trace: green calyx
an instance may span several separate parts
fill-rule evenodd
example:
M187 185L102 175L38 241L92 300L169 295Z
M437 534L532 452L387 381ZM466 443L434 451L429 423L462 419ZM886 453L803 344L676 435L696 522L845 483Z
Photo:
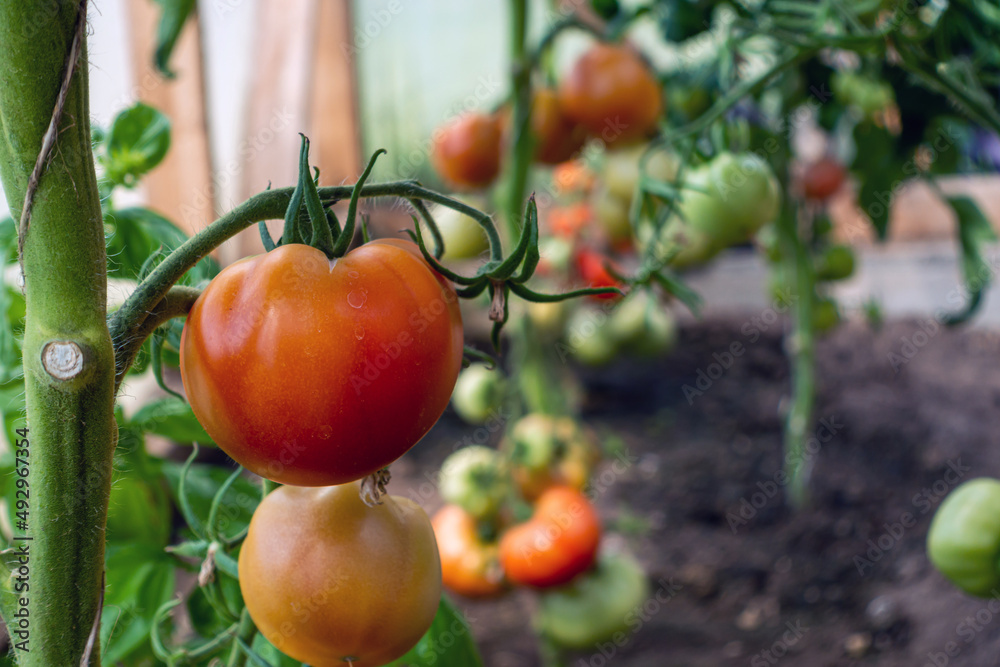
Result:
M387 151L380 149L373 154L366 168L352 189L347 217L343 229L331 207L338 202L335 200L324 205L318 190L319 170L309 167L309 139L302 134L300 155L298 180L285 214L283 232L277 243L272 239L263 220L258 222L258 227L264 247L268 252L280 246L292 243L309 245L321 251L330 259L343 256L347 251L354 237L357 226L357 209L364 183L370 175L379 156ZM367 225L362 221L362 237L368 241Z

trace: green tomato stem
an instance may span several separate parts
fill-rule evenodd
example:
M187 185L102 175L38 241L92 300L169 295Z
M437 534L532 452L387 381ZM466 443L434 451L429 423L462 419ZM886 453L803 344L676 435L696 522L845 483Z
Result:
M532 89L531 85L532 59L526 47L528 16L527 0L510 0L511 20L511 88L513 92L512 122L514 142L507 160L509 166L506 179L506 221L509 238L516 239L522 227L521 215L534 148L534 138L531 131L531 115Z
M779 238L786 248L785 261L789 274L794 276L792 306L793 321L787 351L792 367L792 395L785 426L784 438L785 458L784 471L789 480L789 501L794 509L800 509L808 503L808 482L812 468L811 463L805 459L805 446L812 421L815 399L815 337L813 317L815 278L808 248L801 237L800 226L794 215L783 215L778 224Z
M250 645L257 632L257 628L253 622L247 609L245 607L241 615L238 628L227 663L227 667L245 667L247 658L245 653L240 646L240 641L244 642L246 645Z

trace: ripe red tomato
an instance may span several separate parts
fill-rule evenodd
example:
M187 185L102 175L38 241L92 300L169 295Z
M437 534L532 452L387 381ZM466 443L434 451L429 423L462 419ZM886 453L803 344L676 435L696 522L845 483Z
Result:
M499 174L502 130L500 120L496 116L475 112L468 112L458 117L438 130L435 136L432 153L432 162L439 175L451 186L457 188L472 189L488 186Z
M597 44L580 58L559 87L559 102L568 117L583 125L589 133L600 138L609 144L637 139L649 134L655 127L663 112L663 99L661 87L642 59L628 47L605 44Z
M555 91L544 87L536 92L532 103L531 126L536 141L535 154L538 161L547 164L557 164L568 160L581 149L586 138L586 130L567 117L560 105Z
M593 288L606 287L620 287L621 283L607 270L606 266L609 262L608 258L603 254L587 248L581 248L576 255L576 264L577 270L587 287ZM610 293L592 296L596 299L613 299L620 298L619 294Z
M499 563L497 545L485 542L478 536L475 518L457 505L446 505L434 515L432 523L438 546L442 567L442 580L445 587L455 593L470 597L484 597L497 594L504 590L503 573Z
M566 583L590 567L594 562L600 541L601 527L596 511L584 495L571 487L558 486L550 488L539 497L531 520L510 529L502 536L500 544L500 560L508 579L517 584L539 588L553 587Z
M216 443L239 463L256 474L282 483L309 486L339 484L364 477L396 460L427 432L446 408L460 368L463 351L463 330L458 301L453 288L422 259L416 246L408 241L387 239L368 243L333 261L310 246L292 244L231 264L210 283L191 309L183 331L180 356L182 379L194 413Z
M255 511L239 556L239 583L246 607L261 633L283 653L315 667L335 667L349 663L353 667L377 667L396 659L414 646L431 625L441 596L441 567L433 529L424 510L408 499L388 495L379 506L369 507L359 498L359 482L332 487L310 488L283 486L268 495Z
M846 170L840 162L830 157L825 157L807 166L802 174L801 183L802 191L806 198L815 200L824 201L840 190L846 178Z

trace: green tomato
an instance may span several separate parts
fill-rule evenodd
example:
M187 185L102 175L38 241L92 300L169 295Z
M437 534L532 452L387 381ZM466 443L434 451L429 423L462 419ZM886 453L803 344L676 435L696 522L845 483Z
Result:
M835 300L823 297L818 297L813 304L812 322L814 330L819 333L824 333L830 331L840 323L841 319L838 306Z
M593 208L596 219L612 243L629 239L632 235L632 230L629 220L629 199L623 198L610 191L607 187L602 185L595 189L592 201Z
M582 650L593 649L595 644L614 638L617 633L624 633L649 594L647 575L633 558L623 555L603 555L595 568L564 587L543 592L540 596L537 624L540 633L562 647Z
M703 230L684 222L677 218L673 218L664 225L657 237L651 225L644 225L639 228L638 238L640 247L646 252L652 252L654 257L662 262L667 262L669 256L669 267L680 270L703 265L713 258L721 250L721 246L715 245L711 236ZM649 244L655 244L655 248L649 249Z
M506 394L506 382L501 370L489 370L484 364L479 363L471 365L460 373L453 390L452 403L454 410L462 419L471 424L484 424L501 404Z
M489 249L489 241L483 229L476 220L462 213L450 208L442 206L438 206L431 212L445 242L445 251L441 259L450 261L476 258ZM483 202L470 200L465 202L479 210L483 210ZM433 244L431 239L425 239L430 248Z
M855 257L852 249L848 246L839 244L827 247L816 262L816 276L819 281L833 281L845 279L853 274L855 267Z
M767 162L754 153L721 153L709 163L711 183L725 210L727 224L732 231L733 243L747 240L764 225L775 220L780 210L781 200L781 189L776 177Z
M951 492L938 509L931 523L927 538L928 557L937 569L958 588L973 595L987 598L1000 584L1000 480L989 478L978 478L963 483Z
M616 308L610 319L609 330L617 344L618 348L639 356L652 357L662 355L674 346L677 336L677 329L675 321L668 311L646 290L636 290L624 299Z
M601 177L604 186L610 193L630 203L640 178L640 159L649 146L645 143L614 150L610 150L605 153ZM648 178L663 182L672 182L676 176L679 166L676 157L672 154L661 150L656 150L648 158L644 167Z
M838 71L831 76L831 89L836 99L844 105L853 106L866 116L870 116L890 106L895 100L894 90L888 83L876 80L860 73L849 71Z
M602 311L589 308L577 308L572 314L568 320L564 336L568 347L573 357L582 363L592 366L598 366L606 364L613 360L617 352L617 345L608 328L608 316Z
M448 503L459 505L467 512L478 519L492 517L497 514L508 494L508 476L502 455L497 450L482 446L472 445L455 451L442 463L439 489L440 495Z

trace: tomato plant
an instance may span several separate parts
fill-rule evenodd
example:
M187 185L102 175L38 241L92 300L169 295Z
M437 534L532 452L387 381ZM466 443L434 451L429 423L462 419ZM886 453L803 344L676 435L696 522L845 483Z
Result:
M360 498L360 483L323 488L282 487L267 495L255 511L239 556L240 587L247 609L261 633L284 654L318 667L349 663L358 667L378 667L399 657L412 648L430 626L438 607L441 585L441 566L432 525L423 510L409 499L386 496L380 505L368 506Z
M396 460L425 434L447 406L461 365L463 340L461 316L453 289L421 258L416 246L406 241L384 240L367 243L333 263L317 249L302 245L284 245L265 255L243 260L228 267L207 287L189 313L181 343L181 371L192 409L212 438L238 462L263 477L284 483L313 486L339 484L366 476Z
M502 536L500 543L500 562L508 579L517 584L539 588L547 588L567 583L592 566L595 560L601 536L601 525L595 510L584 495L571 487L556 486L548 489L538 498L531 520L510 529Z

